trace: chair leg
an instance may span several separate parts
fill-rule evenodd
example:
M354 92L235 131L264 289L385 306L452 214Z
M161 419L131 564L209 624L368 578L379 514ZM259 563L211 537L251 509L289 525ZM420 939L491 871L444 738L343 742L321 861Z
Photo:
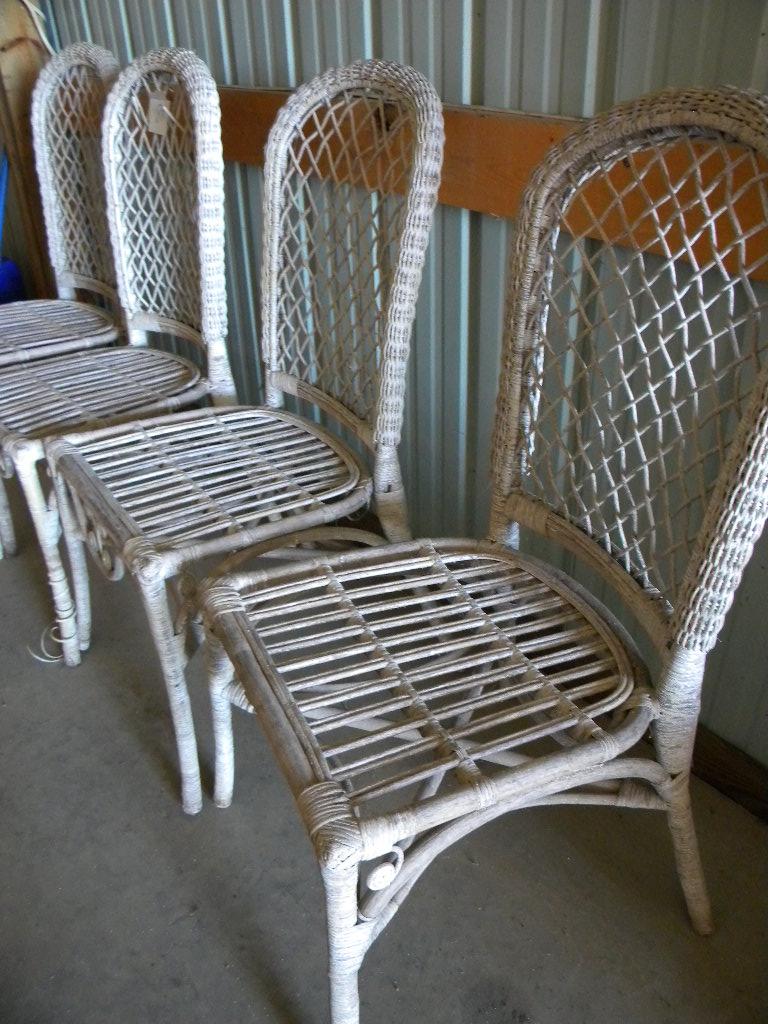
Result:
M322 872L326 895L328 933L331 1024L359 1024L360 1018L358 976L360 967L370 939L370 930L357 923L357 897L358 865L348 868L331 870L326 868Z
M194 724L184 670L183 660L180 655L178 639L175 634L164 580L147 580L137 577L142 597L164 677L175 733L180 771L183 809L187 814L195 814L202 809L202 792Z
M13 522L9 504L5 482L1 477L0 479L0 558L9 555L15 555L17 551L17 546Z
M689 915L694 929L698 934L705 935L711 934L714 930L709 899L691 810L688 780L688 775L675 779L674 792L668 809L668 817L678 875L684 895Z
M65 570L61 558L58 543L60 525L56 505L49 505L44 496L38 471L38 460L29 449L23 449L15 459L15 468L29 509L45 564L52 595L60 640L65 662L69 666L80 664L80 651L75 608Z
M215 751L215 771L214 800L217 806L224 808L230 806L233 797L234 775L234 749L232 725L232 707L227 689L233 678L232 666L222 647L213 637L206 640L206 658L208 666L209 688L211 704Z
M80 537L77 524L64 483L54 474L54 484L64 540L66 544L71 573L75 604L79 647L82 652L87 651L90 645L91 629L92 620L88 566L84 545Z

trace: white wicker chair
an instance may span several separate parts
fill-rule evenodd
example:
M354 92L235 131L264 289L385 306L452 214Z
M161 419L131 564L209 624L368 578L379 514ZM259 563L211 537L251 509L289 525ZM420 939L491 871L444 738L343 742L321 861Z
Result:
M84 42L69 47L51 59L39 75L33 92L32 115L33 140L51 260L55 275L58 299L20 301L0 306L0 368L66 352L108 345L117 339L120 331L113 315L98 306L74 301L77 289L97 296L116 309L114 269L109 245L99 141L99 129L104 102L119 69L112 53ZM0 555L16 553L16 541L4 486L0 478Z
M19 476L43 554L54 599L59 635L67 665L81 660L75 610L58 547L60 527L55 501L45 497L39 473L45 438L190 406L209 396L225 402L234 391L225 354L226 317L223 248L223 170L217 88L206 67L194 54L183 50L161 50L147 54L122 72L110 94L104 116L104 156L109 220L121 301L130 345L94 352L78 352L7 368L0 373L0 467L6 477ZM207 354L207 379L189 359L146 346L148 330L168 332ZM81 546L73 544L68 553L77 587L84 581Z
M768 511L768 340L765 278L768 267L768 100L753 94L725 89L667 93L623 105L579 128L552 151L527 188L512 256L493 456L493 501L489 542L425 540L210 580L200 593L209 638L210 678L217 746L216 799L223 806L232 798L231 703L255 707L314 844L327 894L333 1024L357 1024L357 972L366 952L436 854L471 831L512 809L562 803L658 809L668 816L680 879L694 928L707 934L712 923L689 804L689 773L704 665ZM516 549L520 525L580 556L633 617L662 662L652 686L629 635L606 608L567 575ZM651 727L654 747L631 750Z
M139 584L162 665L176 730L185 811L196 813L202 801L193 723L184 676L183 626L173 622L166 585L196 560L330 522L365 506L373 493L380 518L390 537L407 536L405 507L397 457L410 331L438 185L442 148L442 111L433 87L415 70L373 60L329 71L297 90L278 115L267 146L264 189L263 350L267 373L268 407L202 411L64 438L47 446L71 547L84 537L100 561L127 566ZM373 479L348 445L310 420L281 409L284 393L309 400L357 436L373 453ZM87 641L87 583L80 579L78 609L81 645Z

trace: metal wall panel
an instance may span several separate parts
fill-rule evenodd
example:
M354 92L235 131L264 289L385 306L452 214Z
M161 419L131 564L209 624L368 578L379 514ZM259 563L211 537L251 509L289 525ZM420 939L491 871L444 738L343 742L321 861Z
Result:
M307 0L47 0L44 8L61 45L86 38L111 48L124 63L150 47L173 45L192 47L205 59L221 84L289 88L331 65L362 57L381 56L413 64L431 79L446 103L468 103L553 114L589 115L618 101L669 85L704 85L725 82L768 91L768 3L758 0ZM503 302L503 278L509 223L445 207L438 211L417 314L402 455L414 530L420 533L483 535L488 500L488 445L494 405ZM768 542L764 542L755 555L723 639L712 657L704 697L704 721L720 734L768 764L768 635L759 622L768 589ZM242 397L254 401L260 393L257 350L261 172L249 167L227 167L230 351Z

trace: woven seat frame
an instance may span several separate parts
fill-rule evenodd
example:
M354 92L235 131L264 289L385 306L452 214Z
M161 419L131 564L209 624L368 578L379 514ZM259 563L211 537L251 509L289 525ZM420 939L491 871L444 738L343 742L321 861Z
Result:
M256 710L314 845L327 893L332 1024L358 1024L357 973L366 952L433 858L467 833L513 809L561 802L663 810L668 818L678 873L694 928L706 934L713 926L690 808L689 775L704 665L768 512L768 378L763 271L768 253L768 100L751 92L721 89L673 91L624 104L582 126L550 151L525 192L511 256L492 465L493 492L488 542L423 540L318 560L313 564L214 574L201 589L216 744L216 800L223 806L231 801L234 775L231 707ZM517 550L536 534L579 557L661 657L652 681L637 654L633 638L598 599L562 572ZM631 750L651 726L652 754ZM740 228L746 207L755 230Z
M78 43L53 56L42 70L33 90L31 118L34 149L50 257L55 277L58 299L24 300L0 306L0 369L69 352L108 345L117 339L120 333L113 314L95 305L74 301L78 289L96 296L117 311L113 260L109 248L99 136L99 129L104 102L119 68L112 53L90 44ZM15 535L3 483L0 479L0 556L16 552Z
M406 361L417 294L438 187L443 135L441 105L431 85L416 71L386 62L368 61L329 71L297 90L278 114L267 145L264 185L263 350L267 379L267 406L252 408L227 406L60 438L46 446L69 545L87 544L112 579L128 569L140 587L163 670L175 724L185 811L195 813L202 801L195 737L184 673L187 595L194 589L193 564L204 556L238 551L270 539L329 524L366 506L373 499L388 537L409 535L397 450L403 411ZM118 276L122 296L135 278L150 295L164 295L164 323L174 323L199 283L180 266L160 290L138 260L126 260ZM371 449L373 472L339 435L283 406L285 395L310 402ZM75 579L79 645L87 646L90 623L86 580ZM142 329L147 319L123 297L130 330ZM224 324L224 287L216 294ZM218 254L223 264L223 211ZM171 611L169 589L182 608ZM165 231L161 215L155 230Z

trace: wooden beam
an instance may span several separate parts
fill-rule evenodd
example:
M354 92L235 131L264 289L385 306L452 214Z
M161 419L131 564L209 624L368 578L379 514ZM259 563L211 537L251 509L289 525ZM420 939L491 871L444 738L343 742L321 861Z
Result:
M768 768L758 762L702 725L698 726L693 757L693 770L696 775L744 807L763 820L768 822Z
M756 280L768 280L768 232L763 198L764 182L755 180L755 168L749 160L734 162L727 146L710 153L706 143L691 145L685 143L667 148L662 161L656 154L640 154L611 168L609 178L588 185L572 204L567 225L574 235L658 254L694 261L701 267L722 263L727 273L737 273L742 260ZM486 108L444 107L446 142L439 201L443 204L497 217L515 218L527 181L550 147L580 123L577 119L530 115ZM279 108L290 94L285 91L221 87L223 150L226 160L261 166L268 132ZM676 185L677 209L667 208L667 237L659 240L655 216L669 201L669 180ZM714 216L708 221L697 197L701 188L700 177L710 184L717 182L707 197ZM633 175L643 173L643 189L633 189L619 211L615 196L631 186ZM718 212L728 180L738 197L732 210ZM701 156L706 148L707 156L699 166L692 155ZM648 199L657 200L657 210L648 207Z
M52 276L50 271L32 147L30 114L32 89L41 68L48 58L32 18L20 0L0 0L0 130L3 145L8 153L13 190L12 199L17 204L24 232L25 266L37 297L45 297L53 294Z
M534 167L540 162L551 145L580 123L574 119L534 116L474 107L444 107L446 142L439 200L442 204L506 218L515 217L522 192ZM289 91L222 87L219 91L222 111L222 135L225 160L259 166L263 165L264 149L270 128L280 107L290 95Z

